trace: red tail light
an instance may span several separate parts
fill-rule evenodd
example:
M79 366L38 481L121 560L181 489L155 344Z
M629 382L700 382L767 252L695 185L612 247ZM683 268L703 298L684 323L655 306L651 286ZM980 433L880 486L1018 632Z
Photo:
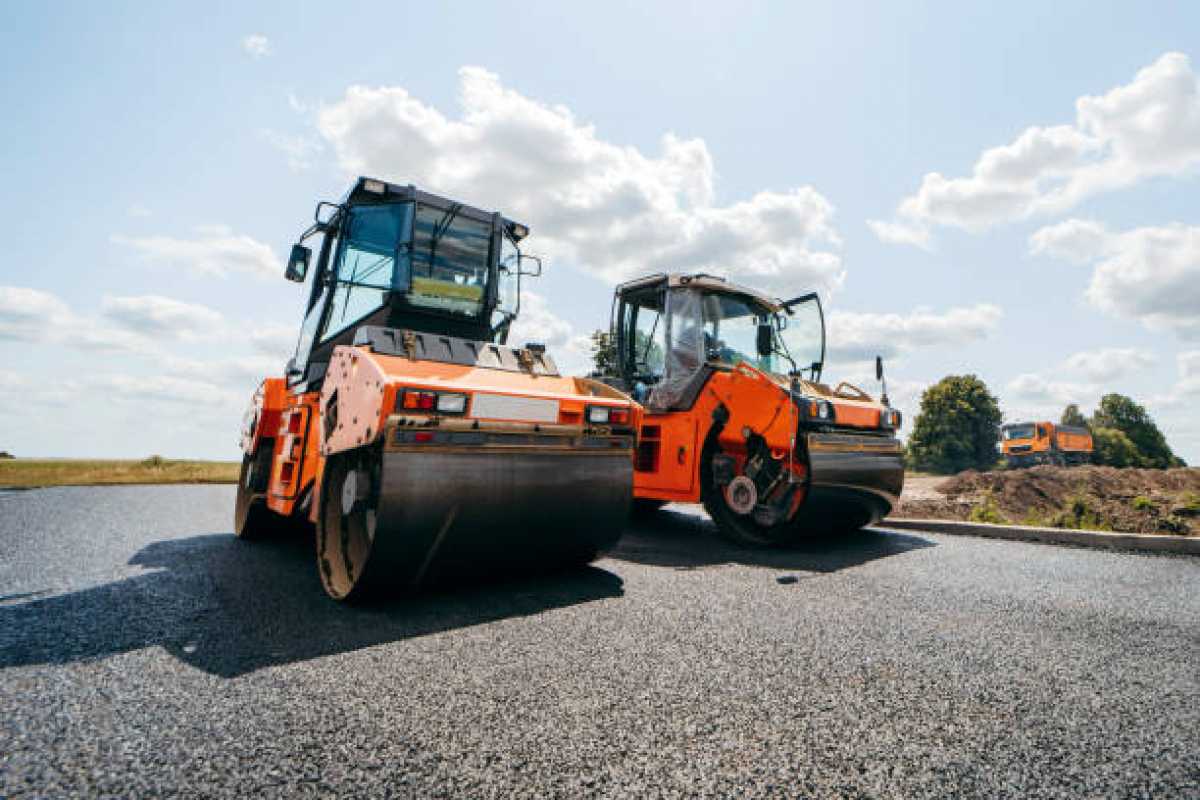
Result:
M613 424L617 424L624 425L629 423L630 414L628 409L615 408L610 411L610 422Z

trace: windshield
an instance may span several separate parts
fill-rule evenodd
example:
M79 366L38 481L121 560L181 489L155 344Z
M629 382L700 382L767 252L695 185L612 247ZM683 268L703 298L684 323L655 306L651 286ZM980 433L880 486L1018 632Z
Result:
M757 332L760 325L773 324L771 312L756 303L736 296L724 294L708 294L703 299L704 347L706 359L719 361L730 365L745 362L757 368L771 372L787 371L785 366L781 369L776 355L759 356L757 350Z
M804 300L793 301L785 306L785 311L776 315L779 348L789 361L786 368L795 370L808 379L819 380L823 368L824 354L824 320L817 295L806 295Z
M479 316L484 304L492 235L492 224L468 218L458 213L459 206L441 209L419 204L416 214L411 262L411 287L407 300L414 306L470 316Z
M1020 425L1015 425L1004 428L1003 432L1005 440L1022 439L1034 438L1034 424L1022 424Z

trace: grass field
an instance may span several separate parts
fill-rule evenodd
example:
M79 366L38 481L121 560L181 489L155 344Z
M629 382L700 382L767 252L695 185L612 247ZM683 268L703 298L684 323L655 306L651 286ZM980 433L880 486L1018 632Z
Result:
M212 461L172 460L155 456L142 460L86 460L64 459L0 459L0 487L36 487L72 485L191 483L236 483L241 463Z

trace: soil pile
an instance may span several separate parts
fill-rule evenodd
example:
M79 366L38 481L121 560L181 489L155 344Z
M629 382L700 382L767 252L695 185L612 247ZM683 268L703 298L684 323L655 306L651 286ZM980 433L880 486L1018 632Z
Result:
M1200 534L1200 468L1157 470L1086 466L1069 468L1042 466L1026 469L985 472L967 471L946 479L914 478L893 516L901 517L950 519L1147 533Z

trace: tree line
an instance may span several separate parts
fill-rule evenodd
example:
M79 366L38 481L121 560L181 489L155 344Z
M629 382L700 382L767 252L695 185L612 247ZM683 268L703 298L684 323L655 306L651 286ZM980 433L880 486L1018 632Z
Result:
M909 468L948 475L966 469L991 469L997 465L997 450L1003 416L996 398L976 375L951 375L925 390L907 445L907 457ZM1076 404L1067 405L1061 416L1060 424L1084 427L1090 430L1094 441L1093 463L1117 467L1168 468L1187 465L1172 452L1163 434L1144 407L1125 395L1111 393L1103 396L1090 417L1084 415Z

